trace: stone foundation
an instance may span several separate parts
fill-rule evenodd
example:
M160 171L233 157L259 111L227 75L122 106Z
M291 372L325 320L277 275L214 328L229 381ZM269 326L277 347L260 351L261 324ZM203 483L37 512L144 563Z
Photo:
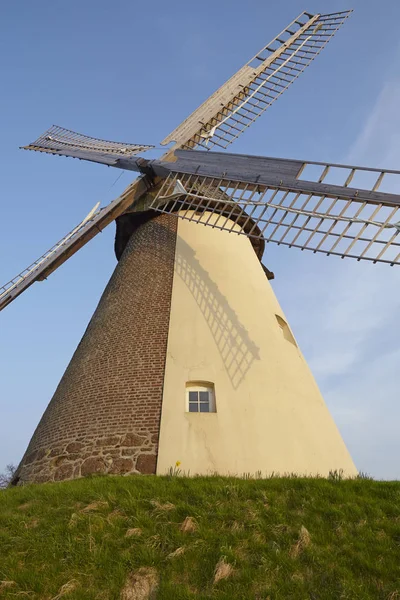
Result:
M133 433L125 434L115 434L96 439L82 438L51 449L41 448L35 450L26 455L22 465L19 470L20 481L28 481L34 483L39 483L49 481L58 481L83 477L94 474L115 474L119 475L132 474L148 474L155 473L157 456L158 436L139 432Z

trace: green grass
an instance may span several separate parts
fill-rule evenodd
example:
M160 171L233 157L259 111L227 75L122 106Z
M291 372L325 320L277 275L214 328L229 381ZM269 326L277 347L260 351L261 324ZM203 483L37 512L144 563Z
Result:
M277 478L258 480L216 477L202 478L138 476L134 477L103 477L5 490L0 493L0 580L15 582L8 586L0 584L0 598L110 600L119 599L127 575L141 567L155 566L160 578L156 599L271 599L327 600L331 599L400 600L400 482L382 482L360 479L346 481L321 479ZM214 584L215 568L221 557L234 568L231 576ZM188 515L196 520L197 530L190 532L180 531L180 525ZM141 535L126 537L129 528L140 528ZM309 532L309 542L299 537L302 526ZM185 551L177 556L168 556L180 547Z

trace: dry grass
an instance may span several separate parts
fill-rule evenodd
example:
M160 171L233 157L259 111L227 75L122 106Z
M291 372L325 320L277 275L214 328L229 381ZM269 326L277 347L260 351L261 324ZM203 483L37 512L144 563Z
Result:
M197 530L197 526L196 521L192 518L193 517L187 516L180 526L180 531L184 532L189 533L195 532Z
M141 536L143 532L142 531L140 528L136 527L134 528L129 528L126 532L125 536L128 537L136 537Z
M170 502L167 502L163 503L157 500L151 500L150 502L153 507L158 511L162 512L169 511L173 510L176 506Z
M129 574L121 591L120 600L152 600L156 598L156 594L159 582L159 577L156 569L151 567L137 569L137 571Z
M108 508L108 502L104 501L94 501L89 504L83 508L81 510L82 513L86 513L90 512L97 511Z
M224 579L227 579L233 575L234 570L231 564L226 561L226 557L222 557L218 562L215 568L214 577L214 584L215 584Z
M182 547L178 547L175 551L171 552L167 557L169 559L175 558L180 556L183 555L186 549L183 545Z
M311 537L309 531L302 525L300 530L299 537L297 541L291 548L289 553L293 558L297 558L311 543Z
M51 600L59 600L63 597L70 594L77 588L78 584L79 583L75 580L71 580L66 583L62 585L57 595L52 598Z

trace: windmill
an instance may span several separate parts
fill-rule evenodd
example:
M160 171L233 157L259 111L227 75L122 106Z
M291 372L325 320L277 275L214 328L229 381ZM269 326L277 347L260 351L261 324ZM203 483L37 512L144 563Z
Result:
M267 242L348 258L399 265L400 196L384 188L400 177L398 171L305 161L232 154L225 151L304 71L348 18L351 11L322 15L303 12L167 137L162 144L173 144L159 160L147 160L139 156L153 146L103 141L54 126L25 149L81 159L135 172L140 175L118 198L102 209L97 205L66 237L0 289L0 310L34 283L45 279L107 225L116 220L115 248L118 264L81 341L22 458L13 483L69 479L95 473L164 473L178 460L191 473L293 472L325 475L332 469L342 469L349 475L357 473L269 283L274 274L260 262Z

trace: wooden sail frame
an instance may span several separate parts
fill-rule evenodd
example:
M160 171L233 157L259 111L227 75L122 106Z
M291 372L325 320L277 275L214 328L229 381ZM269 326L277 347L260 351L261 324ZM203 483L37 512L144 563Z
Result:
M233 142L268 108L278 99L312 62L353 12L350 10L323 15L303 12L268 44L264 47L160 143L164 145L175 141L173 149L180 148L186 149L203 148L207 150L227 148Z
M120 142L108 141L98 138L91 137L56 125L53 125L31 144L22 147L22 149L87 159L97 162L102 162L101 157L127 158L155 147L151 145L136 144ZM78 156L80 151L84 156Z
M151 205L152 209L161 212L177 212L179 217L232 232L238 223L241 227L241 234L278 244L324 254L390 264L400 264L400 195L391 192L391 187L400 188L400 171L305 161L220 154L218 160L210 153L180 151L178 162L168 165L171 171ZM312 168L317 167L316 181L302 178ZM238 222L238 209L247 213L248 219L245 224ZM386 179L391 178L390 191L381 191ZM359 188L349 186L356 179L361 183ZM221 214L217 220L211 218L214 213ZM225 198L223 210L221 206L221 194ZM328 182L329 176L335 183Z

